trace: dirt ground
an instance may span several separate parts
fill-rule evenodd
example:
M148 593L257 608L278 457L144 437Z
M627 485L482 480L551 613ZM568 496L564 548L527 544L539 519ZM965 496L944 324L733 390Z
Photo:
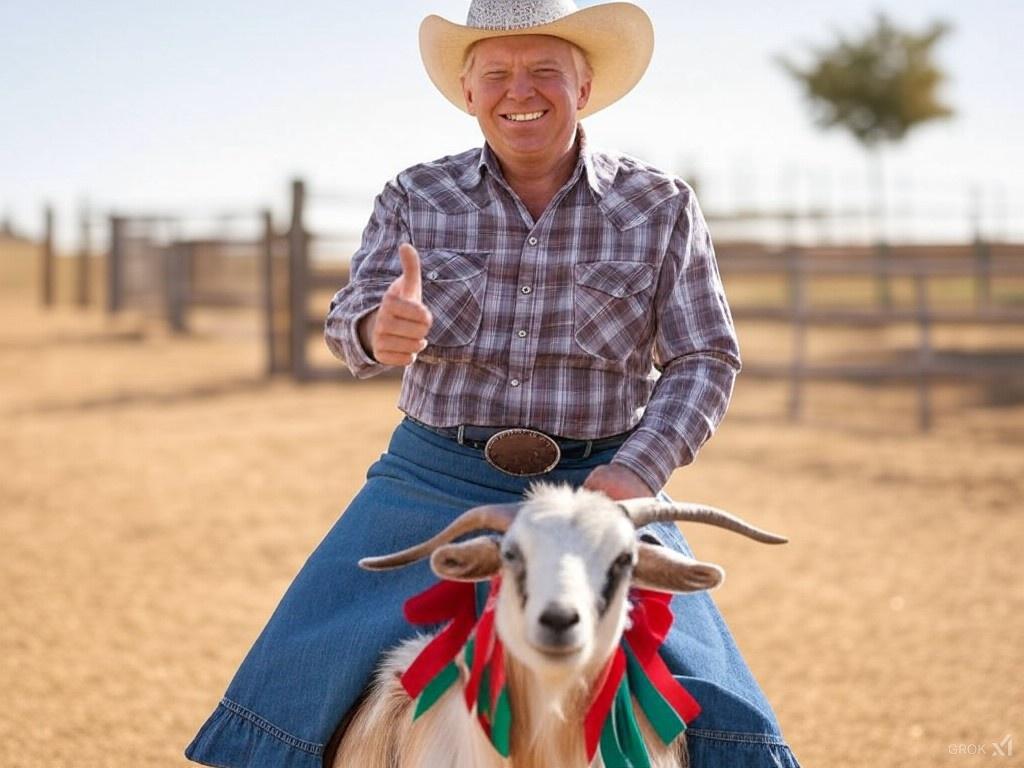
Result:
M352 497L398 421L396 381L299 386L260 378L261 351L253 335L199 332L181 339L130 317L111 321L97 310L39 309L31 292L13 289L8 262L0 304L0 765L12 768L185 766L182 750L218 700L238 664L302 562ZM1024 765L1024 585L1020 569L1024 533L1024 404L988 405L976 392L939 392L936 428L926 436L915 431L913 391L906 389L812 386L803 423L784 421L786 389L740 376L731 414L693 466L676 472L668 489L674 497L717 504L792 538L785 548L762 547L722 531L685 529L698 552L730 572L717 600L804 766L830 768ZM740 328L747 351L773 343L765 330ZM1011 735L1015 756L995 758L993 744Z

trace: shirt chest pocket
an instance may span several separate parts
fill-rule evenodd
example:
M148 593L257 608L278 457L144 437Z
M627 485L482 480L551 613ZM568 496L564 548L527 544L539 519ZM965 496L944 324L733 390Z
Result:
M428 344L438 347L454 347L468 345L476 336L480 328L487 277L486 263L489 254L485 252L476 252L434 249L420 251L423 301L433 315L433 323L427 337Z
M577 344L588 353L608 360L622 360L639 346L652 322L652 307L651 290L654 282L655 268L650 264L621 261L602 261L575 264L574 269L573 305L574 319L574 336Z

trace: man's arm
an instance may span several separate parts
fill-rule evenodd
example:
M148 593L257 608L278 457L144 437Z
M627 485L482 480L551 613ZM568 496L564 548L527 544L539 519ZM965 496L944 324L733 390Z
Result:
M661 271L656 299L656 322L655 353L664 368L637 430L620 448L612 463L629 470L655 493L662 488L674 469L690 463L724 417L741 364L734 328L718 270L710 234L695 195L688 189L689 199L676 225Z
M379 320L379 310L388 295L393 299L404 299L412 286L403 286L404 273L399 257L400 246L411 241L405 214L407 209L405 192L392 180L375 200L373 213L363 233L361 246L352 259L349 284L337 292L331 302L325 325L325 340L332 353L346 363L353 375L359 378L367 378L386 370L389 365L406 364L397 356L397 342L379 351L380 361L374 357L374 348L382 349L379 341L382 329ZM417 319L429 327L429 314ZM393 324L385 323L382 328L390 335ZM410 323L416 324L417 318L409 318ZM388 300L397 307L401 302ZM410 346L409 353L417 351Z

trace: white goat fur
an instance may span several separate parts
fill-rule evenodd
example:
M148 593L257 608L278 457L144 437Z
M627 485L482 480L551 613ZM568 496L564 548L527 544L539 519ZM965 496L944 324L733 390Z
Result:
M511 756L506 761L491 747L473 714L467 711L462 693L469 675L460 657L460 680L414 723L412 702L397 680L432 636L419 636L385 654L368 695L348 727L334 762L334 768L587 768L582 723L595 680L619 642L627 621L630 572L627 568L606 605L599 599L613 563L627 552L637 562L637 532L622 507L601 493L541 484L533 487L501 542L503 580L495 611L495 628L506 649L506 667L512 713ZM553 603L576 609L580 618L568 633L573 650L564 654L544 653L545 635L539 616ZM684 736L666 747L655 734L638 706L637 715L654 768L684 768L688 763ZM672 591L707 588L721 582L721 569L672 553L677 566L697 568L711 579L696 580L693 587L675 587ZM444 558L433 557L434 572L445 579L459 576L446 569ZM604 767L599 753L590 768ZM521 553L518 558L508 558L509 551Z

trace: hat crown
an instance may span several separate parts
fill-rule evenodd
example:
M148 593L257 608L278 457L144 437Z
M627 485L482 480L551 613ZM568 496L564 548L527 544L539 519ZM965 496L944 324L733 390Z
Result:
M528 28L552 22L576 12L578 9L572 0L473 0L467 14L467 26L481 29L498 30L515 30Z

